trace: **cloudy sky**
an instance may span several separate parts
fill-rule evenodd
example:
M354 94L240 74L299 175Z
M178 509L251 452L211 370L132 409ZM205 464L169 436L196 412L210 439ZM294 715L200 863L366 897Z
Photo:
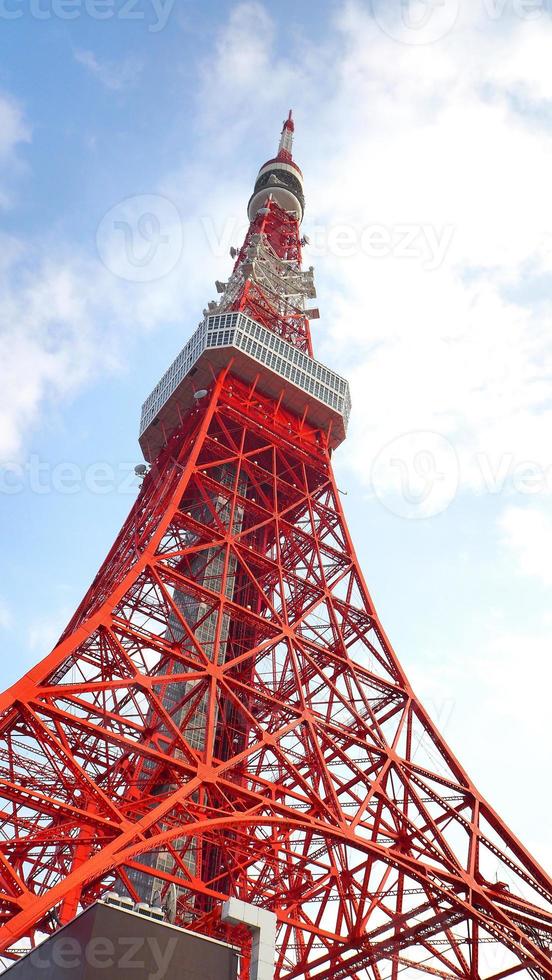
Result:
M482 791L544 864L550 863L550 706L552 619L552 326L552 0L386 0L306 4L169 0L4 0L0 4L0 525L0 682L6 687L48 651L96 572L136 495L137 429L141 403L197 324L217 280L230 274L228 250L244 234L245 207L258 166L273 152L284 115L292 104L297 122L296 155L307 177L307 264L315 264L321 320L314 325L317 356L351 378L354 407L349 438L333 459L363 570L385 625L416 688Z

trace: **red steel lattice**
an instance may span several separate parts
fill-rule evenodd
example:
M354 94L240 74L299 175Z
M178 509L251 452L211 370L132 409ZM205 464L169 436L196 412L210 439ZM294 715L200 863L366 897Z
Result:
M179 923L221 935L220 903L232 894L278 914L277 978L396 978L399 973L498 980L518 973L551 979L552 887L548 877L480 795L418 701L378 619L357 562L333 476L327 434L262 394L262 380L245 384L227 364L174 431L144 481L137 500L99 574L54 651L1 697L0 810L0 949L4 955L55 930L108 889L162 903L169 888L176 888ZM243 281L227 308L246 310L303 350L311 351L308 321L299 307L263 292L254 270L245 269L251 237L257 235L287 262L300 263L299 222L270 198L262 215L256 215L233 274Z

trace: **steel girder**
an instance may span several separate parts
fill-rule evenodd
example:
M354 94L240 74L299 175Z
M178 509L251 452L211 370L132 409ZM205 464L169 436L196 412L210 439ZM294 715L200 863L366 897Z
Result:
M246 386L227 366L167 440L98 575L53 652L0 698L0 953L10 959L109 890L163 902L168 889L176 887L178 922L213 935L229 934L220 920L220 904L231 895L273 910L278 916L277 977L281 980L397 979L398 974L497 980L523 973L552 980L552 882L483 799L420 704L382 628L358 565L332 471L327 435L262 394L262 375ZM299 223L270 199L254 218L218 310L241 309L296 346L303 356L313 353L304 299L315 294L311 274L302 273Z
M179 895L179 921L219 933L217 909L225 896L236 895L274 910L279 917L278 977L390 977L405 969L447 977L507 976L530 969L541 977L552 977L548 948L552 931L550 881L476 790L417 700L380 624L358 566L333 477L329 455L316 432L225 372L178 431L149 475L115 545L55 651L2 697L0 904L2 951L55 929L107 889L119 888L139 900L141 883L150 879L163 895L173 882ZM204 739L191 737L201 704Z

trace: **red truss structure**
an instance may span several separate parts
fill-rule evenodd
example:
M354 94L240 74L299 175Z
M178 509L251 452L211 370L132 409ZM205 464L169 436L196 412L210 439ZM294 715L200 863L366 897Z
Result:
M418 700L382 628L360 571L332 473L331 452L344 437L349 406L347 382L313 359L306 299L315 295L311 271L301 269L302 175L291 157L292 115L285 123L278 155L261 169L249 207L251 227L228 284L217 283L221 301L210 303L205 319L143 407L141 443L150 466L135 504L95 581L55 649L0 699L0 944L7 959L65 923L109 889L160 906L176 899L176 921L199 931L222 936L221 905L231 895L275 912L278 918L275 977L331 980L419 976L498 980L519 974L552 979L552 885L544 872L481 796Z

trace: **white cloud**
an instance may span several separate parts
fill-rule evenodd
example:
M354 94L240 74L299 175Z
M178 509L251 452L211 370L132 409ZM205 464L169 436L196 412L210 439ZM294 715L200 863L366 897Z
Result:
M550 46L552 27L549 13L532 21L519 21L515 24L516 32L516 45L506 43L503 52L496 52L499 56L492 59L489 64L489 77L497 84L518 97L527 99L531 102L542 102L549 105L552 100L552 63L550 57Z
M452 637L447 657L440 650L422 666L418 662L411 667L411 680L417 693L449 745L479 789L515 833L521 833L523 839L531 842L531 851L545 868L549 865L551 846L548 822L541 816L548 813L552 802L551 782L546 777L549 766L549 693L552 680L549 633L551 623L539 618L537 623L508 632L498 623L490 622L488 630L482 630L477 642L470 648L459 635L458 647ZM515 774L516 792L512 793L512 774Z
M339 456L367 486L371 483L371 462L388 442L411 431L435 431L450 439L459 458L461 485L488 491L488 474L530 459L545 468L550 462L546 433L552 420L552 301L542 283L552 271L552 202L547 194L552 131L536 112L521 116L512 100L522 85L525 103L538 108L545 96L542 38L552 42L552 24L468 17L438 43L415 47L390 39L358 1L337 6L332 34L322 43L287 37L288 56L277 54L277 28L266 6L254 1L236 4L216 36L203 69L197 113L204 139L196 143L188 171L167 175L161 190L189 217L192 236L203 245L211 269L214 264L204 235L198 235L197 219L210 215L222 227L222 216L245 213L245 203L230 178L221 177L220 155L233 162L245 135L260 129L276 142L278 122L290 103L295 105L298 124L297 155L306 172L308 200L305 232L321 230L324 237L345 223L357 233L377 223L389 232L393 246L383 258L369 257L360 245L346 258L330 250L316 258L323 319L315 337L319 357L335 362L351 379L354 400L351 433ZM118 286L96 269L82 293L73 262L56 270L54 283L33 284L32 291L56 291L54 309L65 297L68 313L61 332L28 293L30 330L40 363L27 352L31 377L42 378L35 389L15 367L12 397L19 403L17 431L3 441L16 446L46 391L63 394L87 380L81 364L68 382L61 348L72 340L77 357L87 341L87 329L70 330L75 317L94 334L98 329L97 286L104 287L102 313L110 312L115 342L129 316L122 306L136 289ZM173 276L141 293L142 303L133 304L142 324L153 326L172 309L179 291ZM405 225L415 230L422 257L400 257ZM91 51L77 51L76 58L97 75L105 68ZM444 253L437 269L428 270L428 261L441 240ZM117 86L124 76L107 72L103 83ZM193 209L182 190L192 183L196 192ZM195 293L199 313L210 294ZM46 321L59 339L46 341ZM183 254L199 266L196 250ZM17 344L22 359L28 337Z
M0 393L0 461L12 460L20 450L23 437L36 418L42 399L47 396L54 401L75 392L97 367L99 358L104 359L105 345L99 355L94 343L96 331L90 302L93 294L76 263L61 263L33 254L29 247L12 240L7 242L12 261L6 261L0 272L0 361L2 365L2 383Z
M552 222L552 206L544 193L552 144L552 132L544 124L520 117L507 99L525 65L528 95L537 99L541 92L532 84L531 41L540 49L539 28L529 33L529 24L500 35L501 69L500 87L489 87L498 28L487 21L487 31L457 31L438 44L420 49L401 45L386 37L357 4L350 4L340 24L344 46L335 101L342 111L333 113L335 142L329 156L330 180L326 179L326 160L317 169L315 212L322 212L328 225L342 220L361 227L379 222L392 231L405 224L454 229L451 245L440 268L429 273L416 258L369 258L361 252L339 262L331 254L319 264L328 281L332 338L347 337L355 364L352 374L354 403L352 439L345 451L360 478L369 481L369 459L391 438L413 430L434 430L451 438L461 458L463 483L482 488L476 454L485 454L495 465L508 453L518 462L529 459L547 465L551 459L544 434L551 422L552 301L534 303L530 279L548 270L551 256L546 233ZM471 51L468 71L465 64L466 49Z
M270 63L275 32L274 22L263 4L255 2L247 2L236 5L230 13L229 19L223 30L219 33L216 45L217 61L217 70L229 80L233 85L251 92L251 87Z
M120 91L127 88L136 82L143 67L142 63L135 58L129 57L116 61L101 61L92 51L85 49L75 49L74 54L75 61L87 69L107 89L111 91Z
M10 158L18 144L29 140L29 130L24 120L22 110L18 103L10 96L4 93L0 97L0 162L4 162Z
M198 233L199 218L206 213L221 213L208 205L213 174L208 168L202 173L194 173L193 186L197 196L191 206L185 195L190 182L178 174L178 180L168 181L170 202L169 218L160 210L162 239L167 238L169 250L177 243L165 276L163 265L154 281L128 281L118 276L134 272L128 261L128 250L139 259L151 244L148 225L142 237L139 222L157 201L166 203L166 197L150 195L143 206L140 198L129 198L108 209L108 221L98 223L102 231L102 259L70 243L30 242L5 236L0 242L0 464L20 461L30 432L39 420L46 425L52 407L76 396L87 385L106 372L125 370L129 359L126 346L138 342L140 333L154 330L162 324L182 322L182 311L190 310L183 329L182 343L197 323L210 292L214 292L213 258L207 237ZM193 263L200 266L194 276L183 275L183 270ZM225 184L219 179L215 192L225 199ZM144 271L139 264L135 270L141 278ZM180 226L179 214L187 216Z
M552 463L547 435L552 421L552 288L552 234L552 201L548 194L552 130L541 110L548 89L543 51L552 44L552 23L505 16L495 20L485 5L463 10L457 26L437 43L418 46L402 44L385 34L362 2L344 2L336 8L333 30L321 44L286 35L287 57L277 53L277 31L265 5L249 2L236 5L214 42L217 54L206 66L200 109L213 137L211 159L222 153L230 160L245 132L267 129L267 115L278 120L289 103L297 109L297 158L306 173L307 205L305 232L326 242L343 225L356 236L357 248L343 258L331 247L317 249L316 262L323 320L315 330L316 353L349 375L354 393L351 433L339 456L366 485L371 484L371 462L388 442L409 432L434 431L450 439L460 460L460 485L478 492L490 491L488 476L508 464L508 485L516 466L529 460L545 469ZM393 243L384 257L370 257L361 245L363 228L381 225ZM404 257L405 227L415 232L420 257ZM521 90L525 114L518 111Z
M543 585L552 586L552 513L534 507L508 506L499 518L499 526L503 544L513 559L520 573L538 579Z
M215 36L214 49L205 61L200 77L201 85L198 109L198 119L203 130L208 133L212 164L220 153L228 153L230 145L234 151L243 139L251 136L252 124L256 118L262 118L269 108L280 116L288 102L289 97L306 78L301 62L278 57L275 52L277 34L274 21L264 3L248 0L233 6L228 20Z
M0 93L0 207L7 207L12 203L11 188L14 174L22 169L22 164L16 153L20 145L30 141L30 130L24 118L23 111L19 103L6 93Z
M51 651L60 637L70 618L72 610L65 606L59 606L47 615L31 623L28 628L27 643L30 652L42 657Z
M0 270L0 362L2 366L0 392L0 462L7 463L18 459L23 451L28 433L40 417L44 420L50 407L75 395L100 374L124 369L123 342L136 342L139 333L175 318L191 294L196 301L195 283L182 282L180 265L170 277L149 284L129 283L117 278L96 259L59 249L53 253L20 243L8 242L11 258Z

